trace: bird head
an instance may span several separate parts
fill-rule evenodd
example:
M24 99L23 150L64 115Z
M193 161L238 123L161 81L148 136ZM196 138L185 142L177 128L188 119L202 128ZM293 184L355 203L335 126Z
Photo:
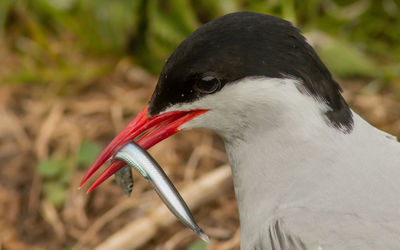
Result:
M327 106L325 115L334 127L351 127L351 113L340 93L341 90L315 52L296 28L286 21L272 16L249 12L240 12L223 16L202 26L186 38L176 49L167 60L159 77L157 85L149 103L126 128L117 135L101 154L89 170L82 182L81 187L93 173L129 141L136 140L145 150L181 130L201 127L213 130L227 138L240 137L240 131L244 129L260 115L258 107L263 106L264 116L268 116L268 109L276 112L277 102L286 100L269 100L264 93L274 96L274 85L285 84L287 79L299 84L298 88L307 94L323 101ZM115 161L99 178L88 191L94 188L126 164Z

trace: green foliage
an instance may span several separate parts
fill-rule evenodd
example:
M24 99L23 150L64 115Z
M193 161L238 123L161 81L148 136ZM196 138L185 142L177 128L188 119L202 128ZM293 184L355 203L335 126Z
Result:
M12 5L13 3L14 5L15 0L3 0L1 1L0 2L0 35L2 34L4 30L5 22L7 14L7 12L11 9Z
M325 42L323 47L322 45L319 51L319 54L322 60L326 62L327 66L330 70L343 77L369 77L371 78L380 77L382 72L379 67L375 62L375 61L347 42L336 39L331 38L330 41Z
M189 1L183 0L167 0L163 2L156 0L140 0L141 4L138 10L139 20L136 32L131 34L130 42L129 46L131 50L137 57L137 61L145 66L154 73L159 72L165 60L174 48L199 25L195 12Z
M92 81L112 69L115 62L129 50L135 62L142 65L155 74L159 73L166 58L186 36L203 23L230 12L246 10L275 15L290 20L304 31L319 30L338 40L340 44L335 50L321 46L324 61L331 66L335 75L346 77L354 71L357 76L390 78L398 77L400 56L400 2L393 0L378 1L362 0L345 1L341 0L251 0L112 0L18 0L1 0L0 5L0 34L6 34L6 40L10 41L11 47L23 55L20 64L5 78L6 82L40 83L66 85ZM335 54L340 51L351 52L343 64ZM104 64L88 62L89 58L99 63L104 56L114 59ZM53 49L54 40L64 49ZM372 75L371 66L375 67ZM72 56L80 55L78 59Z
M69 159L57 158L52 158L52 157L40 163L37 166L37 170L39 174L43 179L42 193L55 205L58 206L62 204L65 198L67 191L70 178L72 174L72 168L69 167L71 162Z
M83 141L77 153L74 155L67 157L51 157L39 163L36 168L38 173L43 179L42 191L43 195L51 201L56 206L62 205L65 199L71 178L73 173L78 166L86 166L94 162L94 161L101 151L99 145L92 141Z
M386 72L386 65L382 63L382 59L388 64L398 65L400 57L400 18L396 9L400 10L400 3L390 0L384 2L363 0L353 1L336 1L330 0L320 1L310 0L304 1L296 0L270 1L264 0L247 1L243 0L229 1L213 1L209 0L191 1L191 5L182 6L181 1L164 1L162 6L157 0L142 2L143 15L141 17L143 23L142 32L134 33L131 45L133 54L137 56L137 61L143 64L154 73L158 74L166 58L180 42L197 26L224 14L240 10L247 10L279 16L291 21L306 31L315 29L324 31L331 36L333 41L329 47L320 46L323 56L323 60L330 66L334 74L342 77L355 76L388 78L394 71ZM180 15L185 15L185 20L173 11L178 6ZM340 52L346 53L339 57L334 54ZM182 28L182 22L188 26ZM390 51L396 51L393 55Z
M59 85L56 89L74 91L74 84L88 85L96 79L112 70L116 60L114 55L121 55L127 39L128 30L133 26L130 21L132 9L117 3L126 1L105 1L100 5L92 6L92 1L81 1L65 0L60 1L44 0L20 0L8 5L3 11L6 15L0 16L0 29L0 37L4 37L10 50L18 55L17 65L10 65L11 69L1 76L0 82L5 83ZM108 60L100 59L107 54L113 54ZM112 14L106 15L110 9ZM125 14L129 13L128 19Z
M207 243L206 243L203 241L197 240L199 241L196 241L192 243L191 244L188 248L188 250L205 250L207 247Z
M57 159L51 158L47 160L40 163L37 167L38 172L42 177L49 178L57 178L63 175L65 171L65 169L67 169L66 161L62 159Z
M48 181L43 184L42 190L45 195L55 206L59 206L63 204L65 200L67 193L68 186L63 184L63 183L56 181Z
M84 166L93 163L101 152L99 145L94 142L90 141L85 141L81 144L77 157L77 163Z

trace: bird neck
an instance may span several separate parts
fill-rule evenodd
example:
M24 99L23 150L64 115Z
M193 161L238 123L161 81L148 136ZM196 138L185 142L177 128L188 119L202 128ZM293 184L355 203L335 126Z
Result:
M240 126L240 136L230 136L238 133L222 133L225 143L227 153L232 169L236 196L238 203L241 225L242 237L247 238L255 237L251 234L260 226L264 226L275 217L275 212L279 207L287 205L302 197L303 192L307 192L317 179L310 180L310 176L315 177L319 173L323 176L326 163L337 157L337 150L346 139L347 134L337 128L331 126L324 115L327 107L321 102L308 95L302 94L289 85L288 90L293 92L293 98L287 98L285 103L278 103L279 110L272 111L271 102L267 103L265 108L261 105L255 106L248 110L246 119L250 119L249 126ZM268 113L264 110L269 108Z
M226 149L232 169L235 192L238 203L241 225L242 237L248 239L255 237L254 232L264 232L265 228L274 220L277 215L277 210L292 203L300 202L306 192L312 188L314 182L319 181L318 175L324 176L324 168L329 168L328 164L320 164L332 161L335 157L336 151L335 147L339 145L342 139L341 132L326 125L321 121L321 127L302 124L282 126L269 129L254 129L252 135L245 135L247 140L226 140ZM322 126L326 126L323 130Z

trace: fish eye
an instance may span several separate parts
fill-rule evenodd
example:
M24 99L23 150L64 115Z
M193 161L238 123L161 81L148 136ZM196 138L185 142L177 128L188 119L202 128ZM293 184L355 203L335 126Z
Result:
M217 91L221 86L221 81L217 78L213 76L205 76L200 79L195 83L194 88L197 91L204 94L211 94Z

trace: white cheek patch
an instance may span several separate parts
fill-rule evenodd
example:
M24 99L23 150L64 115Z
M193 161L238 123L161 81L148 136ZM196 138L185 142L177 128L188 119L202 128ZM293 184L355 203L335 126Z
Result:
M235 133L249 126L277 126L281 123L291 122L292 123L299 123L298 119L302 120L301 123L306 122L315 123L326 122L324 119L324 114L328 109L327 105L323 102L317 100L309 95L300 92L298 88L300 84L298 80L289 78L281 79L281 78L249 77L234 83L227 84L218 92L208 95L189 103L182 103L171 106L161 113L173 111L184 111L198 109L205 109L209 111L201 115L186 123L181 125L180 129L205 128L213 130L221 135L226 136L231 133Z

